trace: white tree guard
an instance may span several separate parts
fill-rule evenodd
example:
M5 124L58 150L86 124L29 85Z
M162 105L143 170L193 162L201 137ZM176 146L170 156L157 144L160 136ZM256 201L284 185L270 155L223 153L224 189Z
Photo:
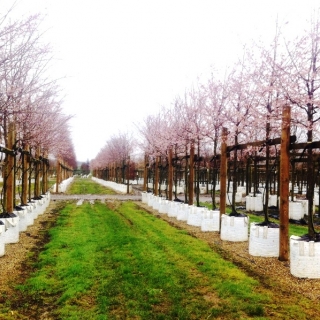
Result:
M102 185L112 189L119 192L123 193L127 193L127 188L128 188L127 184L119 184L115 182L111 181L108 181L94 177L91 178L91 179L96 182ZM133 192L132 191L132 186L133 185L129 184L129 193ZM72 180L69 182L65 182L63 186L67 185L72 182ZM59 190L59 192L66 192L64 191L60 191L60 189ZM60 183L59 188L60 188L61 184ZM65 189L66 191L66 186ZM70 177L69 179L71 179ZM66 181L65 179L64 181ZM72 178L73 180L73 177Z
M301 202L303 210L303 215L308 215L309 202L306 198L305 200L299 200L299 202Z
M148 197L148 203L147 203L149 207L152 207L153 206L153 202L155 197L153 194L149 194Z
M44 209L43 211L43 201L41 200L34 200L35 205L32 212L33 214L33 216L34 220L38 218L39 215L43 213Z
M277 206L277 195L269 195L269 201L268 205L271 206Z
M180 202L178 202L172 201L170 204L168 211L168 216L171 217L177 217L178 212L180 204Z
M191 211L189 213L187 221L187 224L190 225L198 227L202 226L201 225L203 213L208 208L197 207L193 207L195 208Z
M51 199L50 192L48 192L46 193L41 195L43 199L44 210L49 206L50 202L50 197Z
M58 192L64 193L64 191L65 193L68 186L69 186L72 181L73 181L74 177L71 177L67 179L62 181L59 185L58 188Z
M297 236L290 236L290 271L293 276L300 278L305 278L316 279L320 278L320 243L312 241L306 241L300 240L301 238Z
M142 204L143 203L147 204L148 202L148 193L146 192L142 192L141 194L142 198L141 202L142 200Z
M2 225L1 223L0 228L0 257L4 256L5 254L5 244L4 237L5 229L5 225Z
M295 220L299 220L303 218L304 216L304 209L302 204L303 203L299 201L295 202L289 201L289 218Z
M156 196L155 196L153 201L152 204L152 208L157 211L159 210L160 204L162 199L160 197Z
M27 209L22 209L24 210L18 210L14 211L14 215L15 213L19 218L19 232L26 231L28 226L27 222L27 216L28 214Z
M253 256L270 257L279 257L279 228L269 228L266 226L259 226L255 223L251 223L250 226L249 249L249 254Z
M242 195L246 193L246 187L244 186L238 186L237 189L237 193L241 193Z
M5 244L12 243L18 243L19 241L19 218L17 215L16 217L4 218L0 218L0 220L4 223L6 231L4 233L4 242Z
M220 236L222 240L233 241L235 242L240 241L247 241L248 239L248 233L249 217L238 217L230 216L223 214L221 217L221 227Z
M315 192L314 195L314 205L319 206L319 192Z
M38 201L37 205L38 207L38 215L42 215L44 213L47 206L46 204L46 200L47 199L43 198L36 201Z
M162 200L160 205L159 208L159 213L163 214L167 214L168 213L169 205L169 201L167 200Z
M22 206L27 212L25 216L26 221L25 221L27 226L33 225L34 221L34 217L32 212L33 208L33 206L29 205L24 205L26 206Z
M206 232L208 232L219 231L220 227L220 211L216 210L208 210L203 213L203 217L201 223L201 231Z
M182 204L184 205L180 206L177 216L177 220L182 221L186 221L188 220L189 212L190 209L188 208L191 207L187 204Z
M249 211L254 211L254 197L250 195L249 195L245 197L246 206L246 210Z
M242 192L236 192L235 202L237 203L242 202ZM227 205L231 205L232 203L232 193L227 193L226 202Z
M252 210L257 211L263 211L263 199L262 195L257 195L259 196L254 197L254 209Z

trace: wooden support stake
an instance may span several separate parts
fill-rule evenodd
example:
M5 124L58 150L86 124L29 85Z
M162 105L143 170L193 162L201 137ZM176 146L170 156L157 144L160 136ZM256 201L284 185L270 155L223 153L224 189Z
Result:
M42 194L45 194L48 190L48 173L49 165L47 161L44 161L43 163L42 186ZM44 158L47 159L48 159L48 154L47 150L44 154Z
M60 172L61 170L60 163L59 159L57 159L56 170L56 193L60 192L59 191L60 175L61 173Z
M127 184L127 194L129 194L129 185L130 169L130 156L128 156L127 163L127 169L126 174L127 172L126 176Z
M168 162L169 162L168 171L168 200L172 201L173 195L173 168L172 161L173 151L171 146L169 149Z
M188 203L189 205L193 205L194 197L194 145L195 144L191 143L190 148L190 152L189 171L189 177L188 186L189 196Z
M279 260L284 261L288 261L289 251L289 244L288 242L289 232L289 173L290 157L289 159L290 130L291 110L289 106L285 106L283 109L282 118L281 146L280 161L280 223L279 256Z
M40 195L40 171L41 173L40 166L40 160L39 162L40 154L40 147L37 147L36 152L35 159L36 157L35 170L35 180L34 193L34 197L39 197Z
M228 132L227 128L224 127L222 130L222 138L221 149L220 170L220 217L222 216L221 215L226 213L226 196L227 176L227 140Z
M26 152L22 155L23 160L22 167L22 204L26 205L28 201L27 199L28 195L28 182L29 166L28 156L29 157L26 153L27 152L29 152L29 145L26 145L24 149L25 149Z
M7 174L6 193L7 191L6 198L6 212L9 213L13 213L14 207L14 198L15 194L14 189L14 158L15 156L10 152L11 153L7 153ZM13 122L12 121L9 125L8 138L7 142L7 146L9 150L13 150L14 145L15 141L15 127Z
M147 187L148 171L147 165L148 163L148 158L146 154L145 156L144 165L143 180L143 191L147 192Z
M159 158L160 157L156 156L155 169L155 176L154 191L154 195L157 196L158 196L158 192L159 180L159 167L158 169L159 163Z

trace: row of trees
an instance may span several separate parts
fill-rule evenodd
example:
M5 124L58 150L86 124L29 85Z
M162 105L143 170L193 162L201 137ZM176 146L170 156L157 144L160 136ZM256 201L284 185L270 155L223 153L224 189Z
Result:
M175 98L171 107L162 109L157 115L148 115L138 129L143 139L137 145L148 157L148 165L155 163L159 156L166 160L171 149L175 159L190 158L191 149L195 152L196 165L203 159L217 159L221 151L222 126L228 129L227 144L234 147L229 150L230 161L234 161L232 169L233 191L234 196L237 185L237 164L245 159L263 157L266 174L279 154L279 145L269 142L280 136L282 107L286 105L291 105L291 134L295 136L296 142L307 142L310 146L313 140L319 140L320 72L319 66L320 50L319 16L315 15L308 22L308 28L294 39L287 39L277 23L273 42L266 45L257 44L244 48L242 57L232 66L228 68L222 76L215 71L207 82L197 84L183 95ZM318 149L305 147L298 157L307 156L307 178L308 184L307 195L310 211L313 206L315 164L313 155ZM92 168L105 167L109 164L110 155L105 147L106 155L99 154L99 163L96 158L92 163ZM269 190L269 175L265 174L266 191ZM246 148L239 149L238 145L248 144ZM314 229L310 225L310 232L314 234ZM254 141L261 141L261 144L253 144Z
M10 11L0 17L0 134L2 175L4 179L4 187L9 174L7 167L10 153L21 154L28 153L31 158L49 158L61 161L70 167L75 167L76 161L68 123L71 117L63 113L61 91L58 85L58 80L50 79L50 68L53 62L53 54L49 45L43 42L43 35L40 31L41 18L38 14L15 20L11 20Z
M61 93L57 81L49 78L50 67L53 60L51 50L48 45L41 42L43 36L39 32L39 26L41 22L40 16L36 15L12 22L3 18L0 31L1 44L0 51L0 127L1 140L5 145L8 134L8 124L14 121L17 134L17 146L22 146L28 144L31 149L41 147L72 162L75 160L68 124L70 116L63 114Z
M132 156L134 151L136 147L136 142L132 135L128 133L120 133L114 135L107 141L105 145L98 154L95 159L91 160L90 164L90 168L95 171L95 175L99 177L116 181L118 183L124 183L124 181L129 179L131 180L135 179L135 164L136 160ZM105 169L103 173L101 169Z

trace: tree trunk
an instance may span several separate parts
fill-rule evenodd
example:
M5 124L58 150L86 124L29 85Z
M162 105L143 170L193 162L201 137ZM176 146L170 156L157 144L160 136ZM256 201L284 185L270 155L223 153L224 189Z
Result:
M266 158L265 177L265 191L263 195L263 203L264 217L264 221L267 225L269 222L268 216L269 194L269 171L270 151L270 147L268 141L269 143L270 135L270 129L269 114L267 118L266 131Z
M168 198L171 202L173 199L172 200L173 195L173 170L172 159L173 151L171 146L169 150L168 167Z
M291 112L290 107L287 106L283 108L282 125L281 143L280 178L280 227L279 260L284 261L288 261L289 251L288 239L289 235L289 166L290 162L289 159L290 154L289 152L290 130L290 119Z
M6 188L6 206L5 211L8 213L13 213L14 207L14 197L15 193L14 186L14 156L12 152L8 152L10 153L7 153L7 161L6 168L7 172L6 177L7 177ZM14 145L15 141L15 131L14 124L13 122L9 123L8 137L7 146L9 150L13 150Z
M198 138L197 151L198 155L197 156L197 172L196 189L196 197L197 207L201 206L200 205L200 172L200 143Z
M226 213L226 190L227 170L227 138L228 132L227 128L223 128L222 135L221 153L220 170L220 216Z
M28 186L28 179L29 165L27 152L29 152L29 147L30 146L26 145L23 152L22 157L22 205L26 205L27 204Z
M233 165L232 184L232 214L237 214L236 207L236 202L237 184L237 154L238 138L236 133L235 138L235 147Z
M314 228L313 206L314 188L314 166L312 152L312 148L308 148L307 151L307 197L309 206L308 207L308 234L311 239L315 239L316 232ZM307 135L307 143L312 143L313 133L312 127L313 107L310 103L308 106L308 123L310 124L309 128Z
M189 171L189 179L188 183L189 193L189 200L188 204L191 205L193 205L194 193L194 145L195 144L191 143L190 148L190 152Z

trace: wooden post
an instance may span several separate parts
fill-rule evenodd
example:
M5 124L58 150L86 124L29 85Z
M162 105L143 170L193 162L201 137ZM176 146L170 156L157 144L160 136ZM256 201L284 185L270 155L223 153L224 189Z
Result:
M60 172L61 168L60 167L60 162L58 157L56 167L56 193L60 192L59 191L60 176Z
M27 204L28 200L27 201L28 191L28 179L29 167L29 163L28 159L29 155L27 154L29 151L29 147L27 144L24 149L24 151L22 155L22 178L22 204L25 205Z
M168 163L169 161L168 168L168 200L172 201L173 195L173 166L172 162L173 152L172 147L169 148Z
M36 160L35 169L35 182L34 193L34 197L39 197L40 195L40 160L40 148L39 146L36 150L36 154L35 156Z
M221 150L220 171L220 216L226 213L226 196L227 176L227 140L228 132L227 128L224 127L222 130L222 137Z
M127 181L127 194L129 194L129 185L130 169L130 156L128 156L127 163L127 170L126 174L127 173L126 177Z
M289 156L290 130L291 110L289 106L286 106L283 108L282 119L281 146L280 161L280 222L279 255L279 260L284 261L288 261L289 251L289 240L288 242L289 232L289 168L290 161Z
M66 171L65 169L65 165L64 161L61 161L60 166L60 174L61 172L60 177L59 183L60 183L64 180L65 180Z
M42 183L42 194L45 194L48 190L48 165L49 167L48 160L48 155L47 150L44 154L44 160L42 165L43 165Z
M189 189L188 187L189 195L188 204L191 205L193 205L194 197L194 145L195 144L191 143L190 148L190 152L189 171L189 179L188 183Z
M15 194L14 189L14 158L15 156L10 152L8 153L7 154L7 174L6 193L7 191L6 198L6 212L9 213L13 213L14 207L13 208L14 202L14 198ZM13 150L14 145L15 141L15 131L14 124L12 121L9 125L8 138L7 142L7 146L9 150Z
M143 180L143 191L147 192L147 187L148 168L147 169L148 161L148 157L149 156L145 155L144 160L144 165Z
M159 178L159 158L160 157L156 156L155 169L155 174L154 191L154 195L157 196L158 196L158 192Z

